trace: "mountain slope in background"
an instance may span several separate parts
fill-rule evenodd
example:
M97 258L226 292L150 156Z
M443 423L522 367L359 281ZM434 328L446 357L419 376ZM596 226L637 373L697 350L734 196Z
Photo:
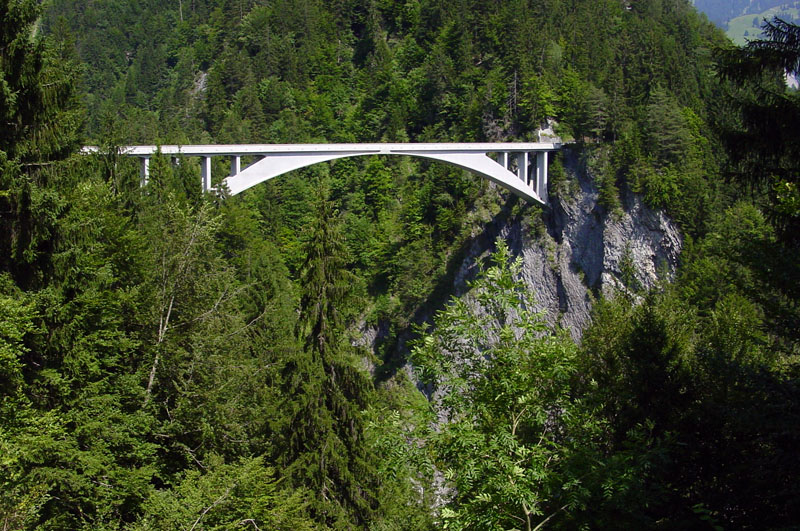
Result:
M768 0L755 1L751 0L730 1L710 0L695 0L694 4L697 9L707 15L710 20L726 31L727 36L738 45L743 45L748 40L760 38L762 34L761 27L765 19L770 20L774 17L778 17L789 22L797 22L800 18L800 2L794 1Z
M757 14L767 10L781 5L794 3L783 0L693 0L694 6L700 11L706 14L712 22L723 28L728 21L734 18L746 15Z

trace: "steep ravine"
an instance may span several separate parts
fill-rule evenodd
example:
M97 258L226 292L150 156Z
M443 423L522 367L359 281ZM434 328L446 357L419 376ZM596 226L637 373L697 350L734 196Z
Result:
M628 284L648 289L665 277L670 278L674 275L683 241L678 228L667 215L645 205L641 197L629 192L623 193L621 211L610 212L598 202L599 196L596 180L575 149L567 149L564 158L564 165L569 183L569 194L551 198L550 205L541 211L512 215L506 211L489 222L468 242L466 251L452 278L451 292L462 297L468 290L468 282L477 274L479 266L494 249L498 237L505 240L514 254L522 258L522 278L534 293L539 306L552 326L560 326L569 330L574 339L579 340L589 322L593 302L599 294L612 296ZM387 339L388 323L381 323L376 327L363 327L359 343L376 351L377 344ZM402 332L394 346L394 366L402 365L407 349L406 344L410 334ZM423 309L414 317L417 322L431 321L434 309Z

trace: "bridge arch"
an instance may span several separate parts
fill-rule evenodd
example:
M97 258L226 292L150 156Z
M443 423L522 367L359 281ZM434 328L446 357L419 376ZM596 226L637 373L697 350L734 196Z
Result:
M142 182L146 182L149 174L149 159L156 153L201 157L203 190L212 191L210 157L219 156L230 157L231 173L222 181L229 194L235 195L260 183L301 168L342 158L369 155L403 155L438 161L459 167L488 179L527 201L547 204L547 180L548 152L559 149L561 145L552 143L397 143L393 144L310 144L135 146L122 147L122 154L140 157ZM257 160L245 168L241 168L242 156L256 156ZM83 152L96 152L97 148L87 147ZM496 160L488 156L496 153Z

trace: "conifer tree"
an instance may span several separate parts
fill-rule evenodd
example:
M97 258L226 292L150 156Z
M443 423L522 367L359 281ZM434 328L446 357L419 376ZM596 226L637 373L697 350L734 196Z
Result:
M609 98L602 89L590 85L584 105L585 118L587 131L595 137L601 140L609 124Z
M676 163L686 156L688 150L687 129L686 124L676 100L662 86L655 86L650 95L650 100L647 106L647 120L646 133L651 145L651 150L656 156L659 164L663 166L672 163Z
M12 271L17 282L29 283L38 268L29 266L40 263L51 248L56 212L60 206L54 190L47 190L48 178L52 178L51 165L64 158L77 147L78 133L82 120L75 89L75 69L69 55L38 36L35 25L41 6L33 0L1 0L0 5L0 213L0 269Z
M728 174L741 182L766 192L770 208L769 212L784 240L796 246L800 245L800 131L797 126L800 116L800 93L786 89L784 78L785 74L800 75L800 26L775 18L764 26L766 38L753 41L743 48L728 49L718 52L719 70L722 76L744 89L734 93L732 115L736 118L724 126L723 138L732 160Z
M306 259L301 272L302 293L297 336L302 345L300 351L283 368L288 419L284 428L285 446L281 460L295 487L306 487L317 496L310 509L318 521L336 527L350 527L354 523L362 525L370 519L375 508L374 496L376 480L364 434L363 410L368 406L373 387L369 378L358 369L354 350L346 340L342 309L346 306L354 276L347 271L347 252L338 215L323 184L311 228L311 237L306 246Z

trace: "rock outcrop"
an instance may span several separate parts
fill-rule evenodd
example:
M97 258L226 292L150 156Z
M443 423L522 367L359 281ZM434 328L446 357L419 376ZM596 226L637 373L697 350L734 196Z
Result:
M627 191L622 198L622 208L611 212L599 203L597 181L580 161L577 152L566 150L565 167L569 182L569 193L552 198L549 206L520 215L511 215L508 211L502 212L476 231L452 280L451 292L458 296L465 296L469 289L469 281L474 278L485 258L494 251L497 238L504 238L513 254L522 258L522 279L535 295L538 305L550 326L566 328L577 341L590 322L593 303L599 295L612 296L620 290L646 290L661 281L671 279L675 272L683 241L677 226L662 212L648 207L639 196ZM376 351L378 345L387 339L390 333L387 322L372 326L362 323L354 343ZM394 360L405 360L410 330L396 337ZM431 321L436 307L422 307L414 317L415 322Z
M476 274L479 259L492 251L497 237L503 238L515 254L523 259L522 279L531 288L549 323L567 328L577 340L589 322L592 303L598 294L611 295L617 290L637 287L650 288L665 277L671 278L675 271L682 246L682 239L677 227L664 213L650 208L636 194L628 193L623 198L623 209L612 213L598 203L599 193L595 180L580 163L576 154L567 152L565 167L573 185L568 197L553 198L543 214L544 229L536 230L519 217L511 221L498 222L487 230L490 234L474 239L455 279L455 292L462 295L467 288L467 281Z

